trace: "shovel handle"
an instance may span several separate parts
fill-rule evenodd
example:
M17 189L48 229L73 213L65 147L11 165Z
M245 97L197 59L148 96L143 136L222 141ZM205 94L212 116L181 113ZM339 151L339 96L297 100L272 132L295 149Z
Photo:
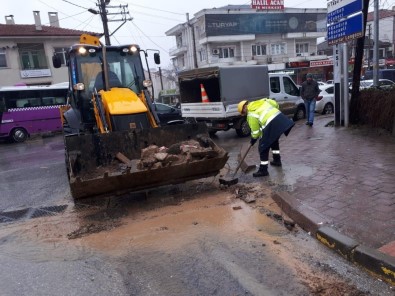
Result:
M248 153L253 145L250 144L244 155L243 155L241 160L238 165L233 175L233 179L234 178L238 171L241 166L241 165L246 157Z

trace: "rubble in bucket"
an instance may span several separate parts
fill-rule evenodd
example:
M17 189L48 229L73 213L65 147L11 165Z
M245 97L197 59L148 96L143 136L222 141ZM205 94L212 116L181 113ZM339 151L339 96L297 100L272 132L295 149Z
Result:
M137 163L137 169L139 170L156 169L173 165L182 164L218 157L219 153L215 148L215 146L210 139L204 136L197 137L197 140L192 140L184 141L174 144L169 147L159 147L155 145L151 145L141 150L141 158Z

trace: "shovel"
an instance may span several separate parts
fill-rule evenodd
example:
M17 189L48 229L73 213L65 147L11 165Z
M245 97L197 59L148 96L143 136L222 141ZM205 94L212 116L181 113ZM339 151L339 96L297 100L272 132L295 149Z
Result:
M231 179L226 179L220 178L219 181L220 184L228 186L234 185L238 183L238 178L235 178L235 174L236 175L244 160L250 150L252 146L251 143L248 148L242 157L242 158L235 171Z

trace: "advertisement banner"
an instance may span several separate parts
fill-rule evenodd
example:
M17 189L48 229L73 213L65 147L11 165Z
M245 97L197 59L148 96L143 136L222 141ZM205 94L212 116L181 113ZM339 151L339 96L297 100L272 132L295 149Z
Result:
M303 14L289 13L274 13L272 14L209 14L205 15L205 20L206 36L236 35L251 34L272 34L279 33L308 32L327 32L327 13L307 13Z

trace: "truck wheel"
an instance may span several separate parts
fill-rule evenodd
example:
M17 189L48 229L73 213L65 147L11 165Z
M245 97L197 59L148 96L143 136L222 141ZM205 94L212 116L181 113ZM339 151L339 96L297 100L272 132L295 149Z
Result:
M334 108L332 104L331 103L327 103L324 107L322 113L323 115L328 114L332 114L334 112Z
M241 127L237 128L236 127L236 132L239 137L246 137L250 135L251 131L247 121L245 118L243 118L239 126Z
M10 134L13 141L16 142L21 143L25 141L27 139L28 135L27 131L23 128L16 128L12 130L11 134Z
M305 118L306 116L305 106L303 105L299 105L295 114L294 115L294 121L297 121Z
M214 136L215 135L217 131L215 130L209 130L208 132L210 136Z
M195 118L185 118L184 121L185 124L195 124L196 122Z

